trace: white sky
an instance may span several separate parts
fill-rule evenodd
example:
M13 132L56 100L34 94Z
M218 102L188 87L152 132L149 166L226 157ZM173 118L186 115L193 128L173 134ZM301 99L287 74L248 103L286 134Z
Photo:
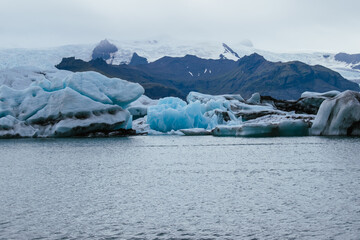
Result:
M213 40L230 43L250 39L256 48L280 52L289 51L328 51L332 52L345 51L351 53L360 53L360 0L354 0L0 0L0 48L9 47L44 47L82 43L95 43L105 38L120 40L150 40L165 37L188 40Z

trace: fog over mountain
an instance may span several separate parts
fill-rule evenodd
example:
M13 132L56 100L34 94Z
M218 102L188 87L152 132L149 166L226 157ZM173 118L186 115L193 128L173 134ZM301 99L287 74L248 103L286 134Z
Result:
M307 50L355 53L360 52L359 42L360 38L360 32L356 30L360 21L360 15L357 11L360 7L360 2L355 0L345 0L341 1L331 0L324 1L298 0L293 1L283 0L195 0L179 0L175 1L161 0L105 0L101 1L91 0L65 0L59 1L37 0L28 1L16 0L1 0L0 5L0 48L17 47L45 47L81 43L92 43L104 38L124 40L155 39L171 38L189 40L213 40L230 43L244 43L257 48L280 52L289 51L302 51Z

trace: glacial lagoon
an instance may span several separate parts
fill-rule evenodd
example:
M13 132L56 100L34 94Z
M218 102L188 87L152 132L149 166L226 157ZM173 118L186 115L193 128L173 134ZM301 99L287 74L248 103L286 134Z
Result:
M360 161L359 156L360 138L297 137L259 138L221 138L210 136L182 136L165 135L161 136L138 136L119 138L23 139L0 139L0 239L218 239L360 239Z

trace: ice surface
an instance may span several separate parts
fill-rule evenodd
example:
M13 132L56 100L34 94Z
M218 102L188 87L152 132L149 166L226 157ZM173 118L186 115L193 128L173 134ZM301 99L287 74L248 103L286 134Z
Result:
M227 101L234 100L243 102L245 101L241 96L240 94L233 94L217 95L201 94L203 93L193 92L193 91L189 93L186 99L188 103L199 101L202 103L206 103L212 100L213 101Z
M191 92L187 97L189 104L178 98L171 97L160 99L156 106L150 106L148 109L147 122L151 129L158 131L165 132L172 130L195 128L212 129L218 125L227 124L237 124L241 120L236 117L231 109L233 104L244 105L240 100L243 101L240 95L228 95L214 96ZM247 104L248 109L253 107ZM253 106L256 108L262 106Z
M341 93L341 92L334 90L333 91L323 92L325 93L312 92L308 92L308 91L301 94L301 98L320 98L318 97L323 98L321 97L330 98L335 97Z
M157 104L159 100L155 100L151 99L145 95L143 95L135 101L130 104L127 109L131 114L133 116L134 120L138 118L145 117L143 116L147 115L147 110L149 106L152 106Z
M261 97L259 93L254 93L247 101L247 103L254 104L260 104L261 100Z
M352 91L346 91L333 98L328 99L323 102L317 114L311 130L311 135L360 135L360 93Z
M7 70L6 80L1 79L3 84L0 87L0 136L4 137L43 137L83 135L88 133L100 131L108 131L122 129L131 128L131 117L129 111L122 109L143 94L145 90L138 84L132 83L119 79L110 79L98 73L93 72L73 73L64 71L42 72L35 71L27 68L22 72L19 68L15 70ZM19 76L19 82L15 81Z
M303 120L284 120L280 122L247 123L241 125L229 126L217 126L213 131L214 136L230 136L253 137L263 137L286 136L307 136L309 133L309 129L310 125Z
M197 136L206 135L210 135L213 133L209 130L208 130L201 128L193 128L191 129L180 129L181 132L188 136Z
M172 130L176 130L190 128L207 128L208 124L208 120L203 116L205 109L203 105L198 102L187 105L187 103L182 100L178 98L172 97L168 97L159 100L158 104L155 106L150 106L148 109L147 121L151 129L158 131L165 132Z
M286 112L275 109L272 106L264 104L248 104L238 95L228 95L214 96L193 92L187 96L188 104L178 98L165 98L159 100L158 105L149 107L146 121L150 129L162 132L167 132L173 130L180 130L186 135L208 135L211 129L213 134L217 136L301 136L308 135L309 128L314 118L314 115L296 114L293 112ZM241 118L245 114L252 114L256 116L255 119L245 121Z
M69 87L73 89L81 94L90 98L96 101L106 104L113 104L118 105L122 107L126 107L130 103L141 96L145 92L139 90L143 88L139 84L133 83L116 78L108 78L105 76L95 72L87 72L83 73L79 72L71 75L64 80L64 86Z

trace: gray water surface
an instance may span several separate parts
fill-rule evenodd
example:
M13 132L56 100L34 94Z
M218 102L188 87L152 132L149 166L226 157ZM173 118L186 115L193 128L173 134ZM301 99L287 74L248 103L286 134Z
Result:
M360 138L329 138L321 137L283 138L232 138L168 136L136 136L127 138L81 139L26 139L0 140L0 239L192 239L360 239Z

